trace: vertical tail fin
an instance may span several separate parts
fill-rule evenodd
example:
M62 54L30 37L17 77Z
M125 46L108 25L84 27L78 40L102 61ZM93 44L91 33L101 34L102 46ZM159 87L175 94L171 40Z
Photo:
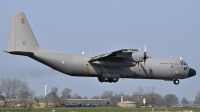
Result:
M33 53L39 46L32 31L28 22L23 12L22 12L19 11L14 13L12 18L10 30L9 35L5 52L13 53L16 54L20 54Z

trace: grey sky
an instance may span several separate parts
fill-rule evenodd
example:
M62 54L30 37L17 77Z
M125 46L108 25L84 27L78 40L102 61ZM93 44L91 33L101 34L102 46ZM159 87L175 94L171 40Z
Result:
M121 92L132 95L132 93L136 91L139 86L152 86L156 87L156 92L162 95L169 93L178 95L180 99L184 96L190 100L194 100L194 97L200 89L198 85L200 85L198 70L200 71L199 65L200 47L200 0L194 0L190 1L180 0L155 1L131 0L122 1L112 0L99 1L91 0L77 1L73 0L69 1L48 0L36 1L32 1L22 0L16 1L0 0L0 39L0 52L0 78L7 77L16 77L20 79L28 81L32 89L35 89L37 95L43 95L44 91L43 82L48 83L48 92L52 86L57 86L60 92L64 88L68 88L72 89L74 93L78 93L82 96L86 96L91 97L95 95L99 95L106 90L111 90L117 92ZM197 76L185 80L181 80L180 84L176 86L171 82L167 82L160 80L122 79L121 79L115 84L103 83L98 82L97 78L85 78L73 77L60 73L49 68L40 63L26 57L11 55L3 52L5 48L8 36L10 25L12 15L14 11L24 11L39 44L42 47L73 53L81 53L83 50L85 53L100 54L105 53L125 48L136 48L141 47L143 52L144 45L147 44L147 53L151 56L159 56L168 57L172 56L178 58L181 56L189 65L197 71Z

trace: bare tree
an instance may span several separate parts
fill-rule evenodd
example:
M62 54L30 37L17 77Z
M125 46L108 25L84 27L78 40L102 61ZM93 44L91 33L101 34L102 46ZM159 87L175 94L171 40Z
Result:
M3 86L4 90L3 89L4 92L6 97L9 98L10 98L11 92L11 87L12 85L11 84L12 82L10 78L6 79L2 79L1 82L4 87Z
M10 79L12 80L11 87L11 95L9 95L13 98L17 97L17 95L18 97L20 93L18 93L18 89L22 86L24 86L24 84L22 83L28 84L25 82L21 81L18 79Z
M149 87L145 87L144 92L144 94L151 93L155 93L155 87L151 86Z
M18 89L18 98L20 98L20 100L24 107L27 107L28 103L28 98L32 98L34 94L34 91L30 90L29 86L28 86L27 82L24 81L19 84L20 85Z
M137 93L139 95L143 95L144 93L144 89L141 85L139 88L138 86Z
M184 96L181 100L182 105L185 106L189 104L189 102Z
M31 98L33 97L34 93L34 91L30 90L30 89L27 82L23 81L25 82L21 82L20 85L20 87L18 89L18 97Z
M176 95L172 94L168 94L164 96L163 99L165 103L166 106L169 106L174 105L178 103L178 97Z
M64 88L64 90L62 90L61 94L61 98L64 100L68 98L71 98L71 94L72 90L67 88Z
M112 96L114 92L112 91L104 91L102 95L101 94L101 98L108 98Z
M156 104L154 105L158 106L162 106L163 104L163 100L161 95L157 93L155 93L156 100Z
M124 97L124 101L132 101L133 99L133 97L129 95L122 93L122 96L124 96L123 99Z
M4 93L7 98L21 98L21 97L25 98L29 98L33 97L34 93L34 91L32 91L28 85L29 84L25 81L22 81L18 79L12 78L14 79L8 78L6 79L1 79L0 84L1 93Z
M51 92L52 92L57 95L58 95L58 88L56 87L52 87Z
M75 99L82 99L82 98L79 94L75 93L74 93L72 98Z
M132 96L133 100L134 101L140 103L142 103L143 96L142 95L144 94L139 94L138 92L134 92Z
M0 84L0 94L1 96L4 92L4 89L1 81Z
M146 98L147 104L150 105L156 105L157 101L156 95L155 92L155 87L151 86L149 87L145 87L143 97Z
M196 93L198 94L196 94L194 103L196 104L200 104L200 91L198 92Z
M89 99L99 99L99 96L94 96Z
M112 91L104 91L102 95L101 94L100 99L106 99L110 98L110 102L113 106L115 102L115 97L113 96L114 92Z
M84 97L82 98L84 99L88 99L88 97L86 96Z
M53 104L53 107L56 107L57 104L57 96L56 96L56 93L54 93L54 91L51 91L51 94L52 94L53 103L55 103ZM57 92L55 91L55 92ZM52 88L53 89L53 88ZM54 89L55 89L55 88Z

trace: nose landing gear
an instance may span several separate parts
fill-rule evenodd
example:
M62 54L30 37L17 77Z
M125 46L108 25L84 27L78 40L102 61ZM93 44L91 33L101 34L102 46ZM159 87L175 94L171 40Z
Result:
M176 79L172 82L176 85L177 85L181 82L177 79Z

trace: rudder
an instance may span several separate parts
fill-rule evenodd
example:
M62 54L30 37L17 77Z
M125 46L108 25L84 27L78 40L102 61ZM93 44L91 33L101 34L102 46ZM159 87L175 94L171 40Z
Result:
M18 54L16 53L20 54L33 53L39 46L30 26L26 18L24 13L19 11L13 14L11 24L9 35L5 52L13 53Z

